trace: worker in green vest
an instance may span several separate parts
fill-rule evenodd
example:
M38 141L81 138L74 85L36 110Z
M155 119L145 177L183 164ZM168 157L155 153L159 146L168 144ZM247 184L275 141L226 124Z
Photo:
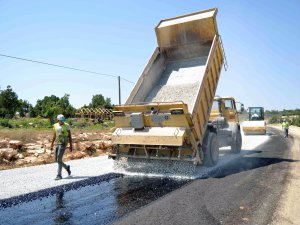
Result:
M65 119L64 115L61 114L57 116L57 123L53 125L54 132L51 146L51 150L53 150L54 142L55 144L55 160L58 164L58 171L57 176L54 180L58 180L62 179L62 174L61 176L62 170L62 166L68 173L68 175L71 175L70 165L66 165L63 161L63 155L65 151L65 149L68 143L70 143L70 152L72 152L72 140L70 128L69 124L65 123Z
M284 131L285 136L283 137L287 138L288 137L289 123L285 120L287 119L284 119L282 124L282 128Z

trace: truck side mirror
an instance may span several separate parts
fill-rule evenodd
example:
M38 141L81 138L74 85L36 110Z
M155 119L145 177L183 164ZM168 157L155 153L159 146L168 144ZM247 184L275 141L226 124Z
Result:
M240 113L241 113L245 111L244 104L240 102L235 102L241 105L240 106L239 110L238 111L236 106L236 109L239 114Z
M241 110L239 111L244 112L245 108L244 110L244 104L241 104Z

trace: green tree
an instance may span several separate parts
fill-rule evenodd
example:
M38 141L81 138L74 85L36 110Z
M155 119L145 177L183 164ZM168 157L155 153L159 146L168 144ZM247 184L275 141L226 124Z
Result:
M33 106L26 100L24 100L20 99L19 101L19 105L17 109L17 111L21 114L19 115L23 117L28 113L30 114L30 116L34 116L33 111Z
M89 107L94 108L100 107L103 108L112 108L111 100L110 98L106 98L106 100L102 94L96 94L98 95L93 95L91 103L90 102Z
M105 102L106 100L106 103L104 107L107 109L111 109L112 107L111 98L106 98Z
M40 116L45 118L49 118L49 119L52 125L54 123L56 119L55 119L58 114L64 114L66 118L72 116L75 112L75 108L70 104L69 100L69 96L70 95L66 94L61 98L60 98L54 95L49 96L45 96L42 100L38 100L37 103L34 108L34 111L37 116Z
M38 100L34 108L35 114L38 116L44 117L48 117L49 113L49 110L57 105L57 103L59 100L59 98L57 96L53 95L49 96L45 96L42 100Z
M17 110L17 109L19 106L19 102L17 94L13 91L10 85L8 85L6 89L7 90L0 90L0 116L3 117L8 114L10 114L10 116L13 116Z
M75 114L76 109L70 104L69 100L69 96L70 95L66 94L61 98L59 99L58 103L58 107L62 109L62 114L63 114L67 117L69 117Z

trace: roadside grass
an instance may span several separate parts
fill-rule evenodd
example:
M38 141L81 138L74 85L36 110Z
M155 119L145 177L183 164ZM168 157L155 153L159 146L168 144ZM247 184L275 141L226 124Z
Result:
M52 128L52 126L49 119L38 117L34 118L11 118L13 119L0 118L0 129L3 128L17 128L24 129L22 128L31 129L29 128L43 129ZM101 129L110 128L114 126L114 121L112 120L106 120L102 121L89 118L69 118L65 121L69 124L74 128L82 128Z
M40 140L50 139L52 132L52 130L50 129L41 129L27 128L29 129L23 128L16 129L12 128L8 129L9 128L3 128L1 129L0 130L0 138L3 139L8 138L11 140L18 140L23 142L24 143L31 143Z
M35 127L29 126L27 129L24 125L20 128L14 128L0 127L0 139L4 139L7 138L11 140L19 140L25 143L30 143L38 141L42 141L48 139L50 142L52 139L53 130L51 126L47 127ZM77 135L83 133L93 133L93 135L89 138L94 140L98 139L97 137L98 133L108 133L113 131L114 123L113 121L105 121L102 123L98 123L94 124L88 121L80 121L70 122L72 135ZM80 124L80 126L77 125Z
M43 118L39 117L33 118L27 118L23 117L25 118L16 118L10 119L0 118L0 127L13 128L49 128L51 127L50 120L48 119Z

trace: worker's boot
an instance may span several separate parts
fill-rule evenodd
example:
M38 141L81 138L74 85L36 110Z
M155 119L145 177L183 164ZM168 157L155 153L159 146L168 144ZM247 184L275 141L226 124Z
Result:
M56 175L58 176L54 179L57 180L61 180L62 178L62 176L60 175Z
M70 165L68 165L66 171L67 171L69 176L71 175Z

